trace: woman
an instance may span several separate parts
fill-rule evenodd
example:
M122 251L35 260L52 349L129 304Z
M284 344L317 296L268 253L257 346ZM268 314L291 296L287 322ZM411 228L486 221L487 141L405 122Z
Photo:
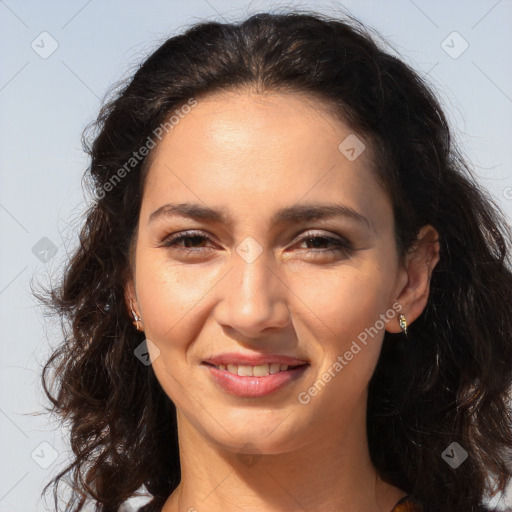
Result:
M154 498L140 511L366 511L484 511L483 499L504 490L512 474L506 457L512 447L509 395L512 358L510 235L501 213L478 186L451 139L446 120L432 92L407 65L384 51L358 22L305 13L257 14L240 24L202 23L167 41L144 62L131 81L99 113L89 172L95 197L61 286L51 292L50 303L69 322L65 341L46 364L42 384L57 413L72 422L71 443L76 459L53 480L56 505L59 479L73 470L73 497L66 510L80 511L89 497L105 512L115 511L144 484ZM59 393L51 394L47 373L53 367Z

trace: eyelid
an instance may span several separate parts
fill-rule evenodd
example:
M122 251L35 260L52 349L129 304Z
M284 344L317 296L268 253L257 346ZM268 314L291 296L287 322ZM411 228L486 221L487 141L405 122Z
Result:
M305 239L316 236L321 238L334 239L339 241L345 243L349 244L351 242L345 237L331 232L327 232L319 230L308 230L300 235L299 241Z
M334 247L330 249L323 249L323 251L336 250L351 252L355 251L355 247L352 241L345 236L336 233L313 230L308 230L300 235L296 243L301 243L310 239L324 239ZM313 252L322 252L322 249L306 249Z
M161 244L165 246L169 245L174 242L179 241L182 239L192 237L204 238L206 240L213 242L213 238L210 233L199 230L187 230L171 234L165 237Z
M310 236L320 236L328 238L335 238L348 243L350 241L345 237L331 232L327 232L320 230L310 229L298 235L295 235L295 237L300 236L299 241ZM189 230L181 231L169 235L165 237L164 241L175 239L179 239L180 237L193 236L203 236L207 238L212 238L211 234L205 231L191 229L193 230Z
M306 248L305 251L313 253L317 253L343 251L355 251L354 247L351 241L345 237L337 234L316 229L309 229L294 237L294 245L298 244L311 239L324 239L333 246L329 249L315 248ZM184 239L197 237L205 242L215 243L210 233L199 230L187 230L169 235L163 241L161 246L171 248L175 247L182 251L197 252L206 249L212 249L212 247L187 247L178 245L179 242Z

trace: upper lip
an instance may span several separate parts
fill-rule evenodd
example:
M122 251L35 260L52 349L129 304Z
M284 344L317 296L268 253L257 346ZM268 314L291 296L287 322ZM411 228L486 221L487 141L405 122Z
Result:
M217 366L224 364L224 365L231 364L255 366L266 364L277 363L290 366L296 366L306 364L308 364L307 361L290 356L270 354L258 354L225 353L208 358L204 362Z

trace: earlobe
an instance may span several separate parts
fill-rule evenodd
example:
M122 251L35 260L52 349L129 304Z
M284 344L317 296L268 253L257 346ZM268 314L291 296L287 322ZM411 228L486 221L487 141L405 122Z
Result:
M134 283L132 278L130 278L126 281L125 288L125 295L124 293L126 307L133 321L134 325L138 331L143 331L144 329L136 297L135 288Z
M405 269L407 276L407 281L401 290L396 300L401 304L402 308L400 314L405 316L406 325L409 325L420 316L427 304L430 291L430 282L433 270L440 258L440 253L439 234L431 225L425 225L419 231L416 242L411 248L406 255L405 264ZM399 332L404 331L403 322L401 327L400 322L401 317L399 314L395 322L386 329L390 332Z

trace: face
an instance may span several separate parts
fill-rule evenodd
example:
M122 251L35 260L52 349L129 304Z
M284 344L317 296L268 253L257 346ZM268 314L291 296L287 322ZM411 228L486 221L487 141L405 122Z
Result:
M367 386L377 362L385 329L397 331L398 311L397 298L408 279L398 260L391 201L374 177L369 143L336 118L312 98L298 95L273 94L263 96L242 92L218 94L199 100L196 106L164 137L155 150L145 185L134 252L134 273L126 289L142 320L156 376L165 392L175 403L180 421L217 444L236 451L249 440L263 453L278 453L305 445L322 435L329 436L366 407ZM281 370L284 355L295 369ZM221 362L232 365L224 370Z

